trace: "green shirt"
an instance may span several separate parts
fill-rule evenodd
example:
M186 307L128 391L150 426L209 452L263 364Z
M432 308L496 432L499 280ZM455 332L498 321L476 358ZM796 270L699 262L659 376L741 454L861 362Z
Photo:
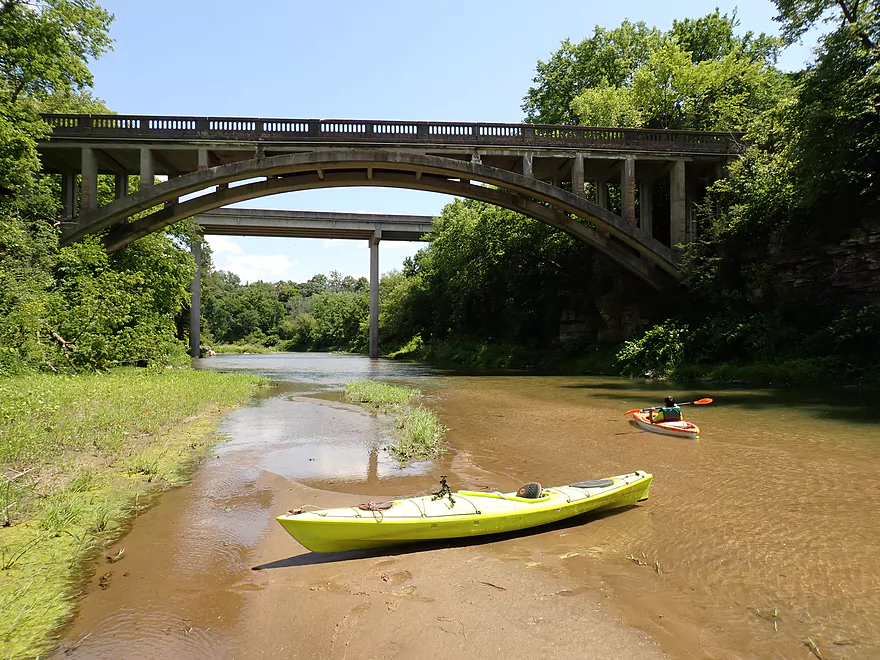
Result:
M669 422L681 420L681 410L678 404L670 407L666 406L660 407L658 412L654 414L653 420L656 422L668 421Z

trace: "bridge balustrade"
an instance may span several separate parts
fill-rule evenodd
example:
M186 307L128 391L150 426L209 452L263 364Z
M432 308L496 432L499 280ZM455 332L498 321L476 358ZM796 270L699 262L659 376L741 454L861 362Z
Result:
M416 143L485 146L588 148L603 147L635 151L661 148L666 152L732 154L741 151L741 135L734 133L522 124L435 122L410 122L375 120L342 120L198 117L158 117L127 115L80 115L48 114L42 116L53 128L52 137L175 140L234 140L264 142L329 142Z

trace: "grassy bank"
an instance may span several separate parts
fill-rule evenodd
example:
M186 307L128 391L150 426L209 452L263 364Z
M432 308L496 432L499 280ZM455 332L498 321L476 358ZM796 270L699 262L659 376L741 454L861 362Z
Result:
M446 451L445 434L447 429L440 423L435 413L417 402L421 394L419 390L395 386L369 380L358 380L347 383L344 396L349 400L384 412L396 414L395 425L397 430L393 444L389 448L397 460L403 464L416 460L424 460L440 456Z
M110 374L71 377L39 375L0 380L0 586L0 658L31 658L50 649L58 631L73 613L81 582L102 548L122 533L127 520L158 491L184 482L215 437L213 432L222 413L247 401L263 381L255 376L196 371L119 369Z

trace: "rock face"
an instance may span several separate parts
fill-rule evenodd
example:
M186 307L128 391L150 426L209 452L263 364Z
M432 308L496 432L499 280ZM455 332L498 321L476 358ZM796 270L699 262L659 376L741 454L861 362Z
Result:
M774 261L780 281L786 282L796 291L806 293L807 297L842 306L852 306L880 304L880 218L875 218L848 232L842 237L819 244L815 242L805 242L794 249L790 249Z

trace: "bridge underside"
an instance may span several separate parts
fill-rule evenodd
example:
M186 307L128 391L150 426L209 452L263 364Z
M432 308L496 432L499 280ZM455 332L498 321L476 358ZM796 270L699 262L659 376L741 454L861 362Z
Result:
M369 240L378 234L383 241L421 241L432 229L433 217L429 216L355 213L319 212L233 208L222 208L197 215L196 220L205 235L251 236L270 237Z
M381 151L340 151L335 150L255 159L198 170L119 198L106 206L83 213L66 229L62 242L69 243L89 234L112 228L105 240L108 250L116 250L145 235L186 218L237 202L283 192L334 187L373 186L417 189L471 198L503 206L545 222L593 246L657 289L680 276L676 257L668 247L641 232L616 214L562 188L522 175L476 163L422 155ZM137 213L142 216L131 222L127 221Z

